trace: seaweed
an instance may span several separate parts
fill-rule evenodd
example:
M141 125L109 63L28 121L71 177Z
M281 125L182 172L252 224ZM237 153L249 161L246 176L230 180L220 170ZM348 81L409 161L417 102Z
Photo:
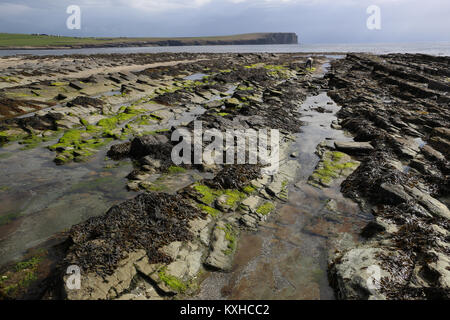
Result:
M66 264L76 264L82 266L86 271L96 272L100 274L112 274L118 263L130 252L140 249L146 250L150 263L169 263L171 259L157 250L163 246L175 241L190 241L193 235L189 231L188 221L197 217L204 217L205 213L199 209L190 205L189 201L180 195L172 195L160 193L147 192L113 207L104 215L92 218L71 228L69 235L72 244L68 251L65 261Z

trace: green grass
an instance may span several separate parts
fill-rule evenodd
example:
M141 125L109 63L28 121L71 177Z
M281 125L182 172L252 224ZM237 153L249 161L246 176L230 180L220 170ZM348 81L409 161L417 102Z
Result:
M223 41L254 40L264 38L269 34L263 33L255 33L225 36L205 37L186 37L164 38L151 37L135 38L124 38L88 37L84 38L78 37L66 37L39 35L20 34L0 33L0 47L24 47L69 46L92 45L100 45L125 43L140 41L148 42L149 44L161 41L174 40L180 41L186 44L195 44L195 42L208 41Z

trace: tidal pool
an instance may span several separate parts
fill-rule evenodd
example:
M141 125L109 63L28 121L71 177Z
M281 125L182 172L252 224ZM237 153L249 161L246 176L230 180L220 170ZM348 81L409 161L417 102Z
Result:
M359 231L372 217L362 212L357 204L343 197L338 186L324 189L319 189L309 185L307 181L319 161L319 157L315 153L317 145L324 141L352 141L352 137L339 130L335 130L330 127L332 121L337 120L335 115L339 108L324 92L317 96L308 97L301 106L302 119L305 123L292 146L291 152L296 154L296 160L301 164L301 171L296 184L289 189L289 201L281 205L268 221L262 224L257 232L242 232L231 273L210 273L202 283L200 292L196 299L267 299L271 300L282 299L334 299L334 294L327 277L328 251L332 249L331 241L343 233L347 233L357 241ZM331 112L320 113L315 110L319 105Z
M72 226L90 217L102 214L111 206L135 195L135 194L126 190L126 175L131 171L132 165L130 161L118 163L110 162L105 160L107 148L101 151L90 161L86 163L73 163L58 167L53 161L55 154L47 149L45 145L29 150L19 150L21 146L16 144L0 148L0 264L20 258L26 250L41 243L54 234L68 229ZM9 157L2 157L5 153Z

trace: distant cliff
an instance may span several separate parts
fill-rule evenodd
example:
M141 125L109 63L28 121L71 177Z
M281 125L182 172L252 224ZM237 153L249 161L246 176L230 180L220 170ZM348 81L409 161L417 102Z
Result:
M296 33L268 33L265 38L264 41L268 41L262 44L298 44L298 37Z
M151 45L166 46L211 45L253 45L276 44L298 44L298 36L294 33L261 33L259 34L249 34L232 36L218 37L192 38L167 39L156 41L151 41L147 43Z
M84 38L56 36L41 34L26 35L24 34L0 34L0 49L52 49L75 48L90 48L113 47L160 46L185 46L208 45L253 45L276 44L298 44L298 36L294 33L259 33L245 34L226 36L204 37L161 38Z

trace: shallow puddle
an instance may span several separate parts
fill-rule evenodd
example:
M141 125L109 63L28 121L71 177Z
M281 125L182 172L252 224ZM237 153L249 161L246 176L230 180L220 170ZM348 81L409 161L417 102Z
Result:
M191 75L190 75L183 78L184 80L188 80L195 81L201 80L205 77L209 75L202 73L196 73Z

